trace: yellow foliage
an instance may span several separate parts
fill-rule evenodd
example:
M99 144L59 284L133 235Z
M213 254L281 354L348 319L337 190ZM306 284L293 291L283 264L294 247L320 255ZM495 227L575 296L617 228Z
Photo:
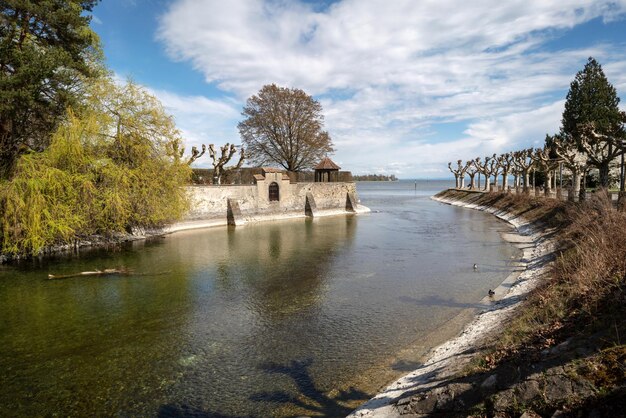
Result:
M89 88L87 105L76 114L69 110L66 122L53 135L50 146L43 152L26 154L20 158L13 179L0 183L0 228L3 252L17 254L35 254L48 245L67 243L91 234L107 234L127 231L133 227L155 227L179 219L186 211L188 202L182 186L189 181L190 169L180 158L178 151L182 142L173 122L156 99L131 82L121 87L103 78Z

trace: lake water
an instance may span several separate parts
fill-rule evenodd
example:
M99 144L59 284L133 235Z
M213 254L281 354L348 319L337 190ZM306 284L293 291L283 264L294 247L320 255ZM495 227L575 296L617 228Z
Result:
M249 417L311 415L341 416L372 395L373 391L415 364L418 358L389 363L399 351L413 346L430 347L429 337L466 307L474 306L507 276L520 252L503 241L500 234L509 227L488 214L435 203L428 196L450 186L449 182L404 181L389 183L357 183L360 201L373 210L370 214L294 220L183 232L150 242L133 244L113 252L100 251L0 267L0 416L148 416ZM115 267L131 268L137 275L46 280L47 275ZM479 272L472 269L474 261L480 265Z

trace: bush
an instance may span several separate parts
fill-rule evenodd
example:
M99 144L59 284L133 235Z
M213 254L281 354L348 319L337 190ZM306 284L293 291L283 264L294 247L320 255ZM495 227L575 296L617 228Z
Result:
M165 114L159 102L140 88L130 83L120 87L107 80L102 80L91 89L90 102L76 114L69 110L66 122L53 135L50 146L43 152L25 154L19 159L13 179L0 183L0 229L2 241L2 252L13 254L36 254L46 246L69 243L91 234L108 234L127 231L134 227L155 227L180 218L186 212L188 201L182 186L190 180L190 169L180 158L180 138L170 117Z

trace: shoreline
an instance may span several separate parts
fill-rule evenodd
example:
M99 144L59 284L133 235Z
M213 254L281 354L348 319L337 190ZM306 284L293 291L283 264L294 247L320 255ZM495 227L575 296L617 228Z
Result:
M286 212L279 214L259 215L244 217L244 225L236 225L239 227L252 224L274 221L309 218L314 219L324 217L344 215L357 215L371 212L369 208L359 204L354 212L338 209L326 209L318 210L313 218L302 212ZM161 235L168 235L176 232L225 226L229 226L226 218L210 218L208 219L203 219L189 220L177 222L162 229Z
M117 233L110 236L93 235L71 244L63 244L44 248L39 254L30 256L11 256L4 254L0 254L0 265L12 262L17 262L34 258L69 255L78 253L82 250L91 250L118 246L130 242L150 240L179 232L218 227L228 227L228 219L220 218L185 220L173 223L161 228L147 229L125 234ZM285 212L278 214L250 216L246 217L243 225L238 225L239 228L248 224L253 224L265 222L309 218L304 212ZM318 211L313 219L332 216L360 215L372 211L367 207L359 204L354 212L338 209L323 209Z
M524 298L542 279L547 270L549 257L554 248L554 242L547 238L547 231L539 231L531 222L503 211L489 207L436 196L431 196L432 200L445 204L487 212L506 222L512 226L515 232L503 234L503 239L519 247L523 252L517 267L523 267L522 271L513 270L495 290L494 298L487 296L477 304L493 303L490 307L474 314L472 319L464 326L459 334L432 349L426 354L424 363L416 369L388 385L374 397L353 411L348 418L362 417L373 418L401 416L395 405L415 394L432 388L459 373L468 362L474 347L478 346L497 330L501 321L510 316ZM455 327L454 321L468 314L465 310L450 320L444 327Z

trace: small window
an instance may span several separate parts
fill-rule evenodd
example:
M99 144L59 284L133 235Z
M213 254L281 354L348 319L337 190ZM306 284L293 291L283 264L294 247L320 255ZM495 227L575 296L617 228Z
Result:
M279 201L279 187L277 183L276 182L272 182L269 186L269 201Z

